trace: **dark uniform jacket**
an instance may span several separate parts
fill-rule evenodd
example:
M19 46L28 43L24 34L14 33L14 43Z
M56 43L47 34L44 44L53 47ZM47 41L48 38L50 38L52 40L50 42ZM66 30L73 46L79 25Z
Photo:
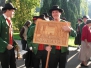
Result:
M8 43L9 45L9 27L6 22L6 20L2 14L0 17L0 53L3 53L7 48ZM16 44L17 43L12 44L15 46Z

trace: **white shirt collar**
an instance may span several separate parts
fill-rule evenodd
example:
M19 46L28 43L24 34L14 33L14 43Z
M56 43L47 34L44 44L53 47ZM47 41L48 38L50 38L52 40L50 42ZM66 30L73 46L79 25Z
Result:
M6 20L7 17L4 13L3 15Z
M4 14L3 15L5 19L8 18L9 20L11 19Z
M7 17L10 21L10 17L9 19L4 13L3 15L6 20ZM9 27L8 21L7 23L7 19L6 21L6 22ZM11 24L12 24L12 23L11 22Z

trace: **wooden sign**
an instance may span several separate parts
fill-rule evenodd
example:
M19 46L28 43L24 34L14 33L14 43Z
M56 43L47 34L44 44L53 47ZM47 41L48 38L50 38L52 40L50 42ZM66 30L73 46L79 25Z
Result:
M33 40L34 43L45 44L51 45L55 45L56 46L57 45L67 47L68 45L69 32L65 32L62 28L64 26L70 26L70 23L68 22L61 22L51 21L47 21L38 19L36 23L36 26Z

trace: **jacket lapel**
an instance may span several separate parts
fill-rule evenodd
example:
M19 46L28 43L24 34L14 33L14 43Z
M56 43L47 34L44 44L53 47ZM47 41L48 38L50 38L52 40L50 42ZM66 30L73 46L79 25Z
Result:
M8 22L2 14L2 17L6 25L9 26Z

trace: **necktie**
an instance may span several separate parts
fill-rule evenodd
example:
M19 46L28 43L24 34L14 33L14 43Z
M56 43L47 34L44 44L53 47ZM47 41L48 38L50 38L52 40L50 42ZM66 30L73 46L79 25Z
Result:
M80 32L80 25L78 25L78 32Z
M9 44L13 45L11 44L13 44L12 33L12 25L10 20L8 19L6 19L9 25Z

